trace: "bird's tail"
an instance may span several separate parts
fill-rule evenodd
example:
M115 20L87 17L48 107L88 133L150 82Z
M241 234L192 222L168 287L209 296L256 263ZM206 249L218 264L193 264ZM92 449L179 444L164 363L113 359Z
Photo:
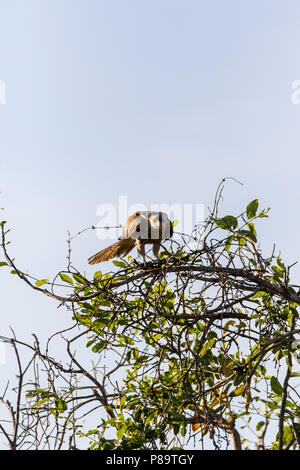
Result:
M130 238L122 239L99 252L94 255L88 259L88 264L94 264L109 260L113 258L121 256L125 256L134 248L135 244L135 240Z

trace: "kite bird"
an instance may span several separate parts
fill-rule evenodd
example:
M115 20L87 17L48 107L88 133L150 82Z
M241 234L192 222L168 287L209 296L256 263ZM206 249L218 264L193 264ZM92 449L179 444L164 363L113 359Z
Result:
M125 256L137 245L138 255L143 257L144 265L146 265L145 244L153 244L153 253L158 259L158 255L161 241L171 238L173 234L173 226L167 215L163 212L145 211L139 211L130 216L122 228L122 234L117 242L97 253L88 259L88 264L94 264L109 260L116 257Z

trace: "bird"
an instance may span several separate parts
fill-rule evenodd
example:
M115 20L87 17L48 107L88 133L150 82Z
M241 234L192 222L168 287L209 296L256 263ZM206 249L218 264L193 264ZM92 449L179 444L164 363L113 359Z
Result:
M88 263L92 265L112 259L116 257L125 257L136 245L137 247L138 255L143 257L144 266L146 266L145 244L153 244L153 253L156 258L158 258L160 243L163 240L170 239L173 235L173 225L166 213L155 211L137 211L127 219L122 228L122 233L117 242L111 245L92 256L88 259Z

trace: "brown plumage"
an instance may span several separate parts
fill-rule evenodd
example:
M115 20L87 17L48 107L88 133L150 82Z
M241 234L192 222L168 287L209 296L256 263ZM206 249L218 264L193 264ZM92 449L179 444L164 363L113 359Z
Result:
M144 264L146 264L145 245L148 244L153 244L153 253L157 258L159 253L160 243L162 240L171 238L173 234L173 226L167 215L161 212L147 211L140 211L142 212L137 212L128 218L122 229L122 233L120 240L94 255L88 259L88 264L94 264L109 260L116 257L125 256L137 245L138 255L143 256Z
M97 253L88 259L88 264L96 264L105 261L109 260L116 257L125 256L134 248L135 244L135 240L131 239L122 239L110 246Z

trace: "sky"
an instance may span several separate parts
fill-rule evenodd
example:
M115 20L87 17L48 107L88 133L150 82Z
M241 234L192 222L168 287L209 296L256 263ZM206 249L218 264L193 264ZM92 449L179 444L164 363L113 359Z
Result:
M67 232L75 233L99 222L97 211L101 204L117 205L120 196L126 196L129 204L203 204L205 208L211 206L217 186L223 177L233 177L244 185L228 180L224 188L223 214L239 214L252 199L259 198L261 208L271 207L270 218L259 223L260 239L268 254L274 242L288 264L299 260L299 221L297 215L299 194L300 150L300 105L292 104L292 83L300 78L299 44L300 40L300 4L298 0L226 0L126 0L0 0L0 80L5 82L5 104L0 104L0 206L10 229L10 252L20 268L39 278L51 277L67 265ZM14 328L18 337L28 340L34 332L45 338L62 326L70 325L69 314L53 301L34 292L4 268L0 268L1 298L1 335L9 335L9 325ZM74 239L72 257L77 268L90 276L95 270L87 264L87 257L107 245L91 230ZM4 374L10 366L11 356L8 350L6 364L0 366ZM294 276L300 275L297 265Z

